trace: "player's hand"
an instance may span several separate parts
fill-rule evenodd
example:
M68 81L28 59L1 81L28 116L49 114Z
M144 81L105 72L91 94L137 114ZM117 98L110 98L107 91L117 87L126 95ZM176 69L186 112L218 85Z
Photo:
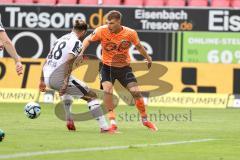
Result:
M148 69L150 69L152 65L152 57L149 56L147 60L146 58L146 61Z
M66 93L67 87L67 85L63 85L61 89L59 91L59 95L62 96Z
M45 85L44 81L41 81L39 85L39 89L41 92L45 92L46 90L46 83Z
M81 62L82 64L83 60L83 54L81 52L77 57L75 61L73 62L77 65L75 66L79 66Z
M23 67L21 62L16 62L16 71L18 75L24 74L23 73Z

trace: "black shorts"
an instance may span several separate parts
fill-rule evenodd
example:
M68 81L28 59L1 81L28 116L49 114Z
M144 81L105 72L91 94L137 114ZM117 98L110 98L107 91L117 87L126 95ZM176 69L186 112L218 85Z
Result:
M122 86L126 88L129 83L132 82L137 82L137 81L132 71L132 68L130 66L120 67L114 67L103 64L104 65L100 65L100 78L101 84L106 81L110 81L113 85L116 79L120 82Z

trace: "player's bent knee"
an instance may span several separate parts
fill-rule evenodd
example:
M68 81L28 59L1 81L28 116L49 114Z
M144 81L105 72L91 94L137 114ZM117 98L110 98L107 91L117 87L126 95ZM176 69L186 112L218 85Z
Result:
M68 100L73 101L73 97L71 95L65 94L62 96L61 97L61 98L63 101Z
M140 91L134 88L133 88L129 90L131 94L134 98L141 98L142 96Z
M107 93L111 93L112 95L113 91L113 87L112 83L108 82L103 82L102 84L104 92Z
M112 94L113 93L113 89L111 85L110 87L105 87L103 88L104 92L105 93Z

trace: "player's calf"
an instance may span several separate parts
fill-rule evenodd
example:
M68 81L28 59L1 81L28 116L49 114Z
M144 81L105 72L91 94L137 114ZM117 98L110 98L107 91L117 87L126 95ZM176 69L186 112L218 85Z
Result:
M65 112L65 116L67 121L67 124L66 125L69 131L75 131L76 129L76 127L75 127L73 119L71 115L71 110L73 99L71 95L68 95L66 94L62 96L61 97L63 104Z

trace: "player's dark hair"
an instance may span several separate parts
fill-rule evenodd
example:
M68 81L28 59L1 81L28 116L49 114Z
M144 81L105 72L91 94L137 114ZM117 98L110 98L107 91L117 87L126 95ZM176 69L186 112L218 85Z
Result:
M121 20L122 19L122 15L119 11L113 10L112 10L108 12L106 18L107 16L107 20L118 19L116 20Z
M74 29L78 31L86 31L88 29L88 25L87 24L84 20L81 19L77 19L74 21L73 28Z

